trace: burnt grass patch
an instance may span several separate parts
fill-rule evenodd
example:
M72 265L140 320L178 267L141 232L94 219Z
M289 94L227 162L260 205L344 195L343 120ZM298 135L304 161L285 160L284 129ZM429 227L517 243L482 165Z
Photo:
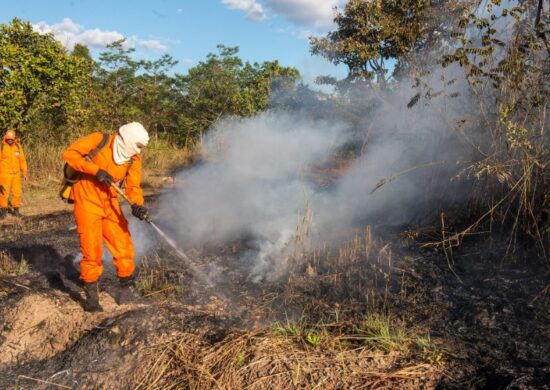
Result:
M71 255L78 251L77 235L69 230L73 223L72 214L58 214L47 217L27 218L15 225L2 226L0 250L13 264L27 263L28 271L0 275L1 348L13 350L14 324L22 323L53 346L44 352L30 341L24 348L36 355L22 353L17 363L0 364L1 386L48 386L40 380L72 388L103 385L112 388L291 388L313 386L336 388L356 387L433 388L547 388L550 381L550 287L548 264L528 248L517 250L515 260L505 259L507 246L481 236L467 240L453 250L451 262L441 249L425 248L401 234L381 229L375 235L367 228L339 247L311 253L298 251L286 259L289 271L276 281L252 282L247 276L247 265L238 262L240 244L187 251L194 261L213 278L215 289L200 284L168 249L160 244L143 260L138 278L142 283L141 298L130 307L117 307L110 297L115 294L116 276L107 269L102 280L102 300L106 302L107 312L97 315L82 313L78 270ZM35 301L55 312L56 318L39 317L36 323L16 317L21 304ZM67 335L62 341L42 332L55 333L56 326L65 326Z

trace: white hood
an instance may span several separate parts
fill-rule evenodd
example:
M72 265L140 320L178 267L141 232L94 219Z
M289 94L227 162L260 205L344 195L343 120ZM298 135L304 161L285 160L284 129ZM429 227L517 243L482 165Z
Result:
M132 122L120 127L113 144L113 157L116 164L121 165L129 161L134 156L140 153L141 149L136 145L140 144L146 146L149 140L149 136L147 131L139 122Z

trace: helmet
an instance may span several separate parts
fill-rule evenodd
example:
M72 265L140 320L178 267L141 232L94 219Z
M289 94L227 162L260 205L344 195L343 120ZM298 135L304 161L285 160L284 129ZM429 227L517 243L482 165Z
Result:
M16 136L15 131L12 129L8 129L5 134L4 139L7 140L15 140Z

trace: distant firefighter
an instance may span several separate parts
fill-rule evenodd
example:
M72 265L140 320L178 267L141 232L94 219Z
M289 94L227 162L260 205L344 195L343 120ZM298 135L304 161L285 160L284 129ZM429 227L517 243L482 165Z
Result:
M8 129L3 137L0 149L0 219L4 219L9 210L14 216L21 216L19 209L22 203L21 201L22 191L21 174L27 182L28 176L27 165L23 149L18 141L14 129ZM11 202L12 210L8 209L10 192L12 194Z
M74 204L74 212L82 255L80 277L84 284L86 298L84 309L91 312L103 311L99 302L98 281L103 271L102 259L103 239L113 256L113 260L120 282L120 287L116 298L117 304L126 304L130 302L133 294L132 288L135 265L134 260L134 248L128 227L128 223L121 210L116 191L110 184L124 185L126 194L133 203L132 214L142 220L147 218L147 210L144 206L143 192L141 188L142 161L139 154L149 141L148 133L140 123L134 122L121 126L116 135L109 135L98 132L93 133L74 142L63 152L63 158L72 172L72 186L69 198ZM67 166L64 173L67 179Z

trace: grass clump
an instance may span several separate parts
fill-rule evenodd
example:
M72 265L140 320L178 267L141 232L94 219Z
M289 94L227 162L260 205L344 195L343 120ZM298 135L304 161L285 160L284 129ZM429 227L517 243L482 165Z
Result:
M432 340L429 335L426 336L417 336L415 340L415 344L419 355L431 364L444 365L444 353Z
M431 363L418 353L415 342L416 338L406 332L387 317L373 315L362 321L349 321L309 323L304 319L277 324L268 328L232 331L221 340L213 344L197 335L185 333L175 336L172 342L159 344L158 351L152 353L156 360L141 382L146 389L154 381L156 388L171 389L183 388L210 389L321 388L433 388L442 372L440 365ZM433 345L427 342L426 347L432 351ZM418 340L429 340L423 336L419 336ZM165 381L161 378L171 378Z
M19 261L14 260L7 251L0 251L0 276L17 276L25 274L30 272L30 267L26 260L23 258Z
M155 265L150 265L147 259L143 260L142 265L136 278L135 285L138 292L144 297L148 297L156 295L171 296L178 296L183 293L183 289L181 283L173 278L168 270L162 267L157 256Z
M399 325L392 324L389 317L375 314L368 314L362 322L360 330L358 328L359 337L362 338L365 343L375 349L387 352L401 350L406 347L408 339L404 328Z

